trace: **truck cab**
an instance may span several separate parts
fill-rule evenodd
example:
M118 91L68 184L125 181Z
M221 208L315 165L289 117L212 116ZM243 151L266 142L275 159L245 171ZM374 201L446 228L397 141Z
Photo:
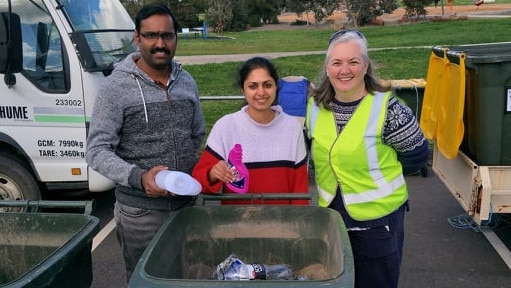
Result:
M0 199L15 200L40 200L44 191L65 190L87 190L93 192L107 191L114 187L113 182L89 168L85 160L86 140L95 97L99 88L113 69L114 65L136 49L133 40L134 25L132 19L118 0L0 0L0 72L1 76L0 83Z

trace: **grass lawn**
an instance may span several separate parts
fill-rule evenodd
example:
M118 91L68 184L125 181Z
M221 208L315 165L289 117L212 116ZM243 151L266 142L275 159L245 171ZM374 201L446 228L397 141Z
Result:
M368 40L370 48L435 45L469 44L490 42L507 41L511 40L509 36L511 31L511 21L507 19L479 19L477 20L466 20L435 22L421 22L409 24L382 26L368 26L360 28ZM327 49L329 36L334 30L330 28L317 28L312 27L296 30L259 31L225 32L222 39L212 38L203 41L202 38L180 39L176 56L203 55L213 55L248 53L286 52L303 51L318 51ZM209 33L213 36L219 36L214 33Z
M426 78L429 56L432 46L443 46L511 41L511 19L485 19L483 20L465 20L442 22L423 22L411 24L378 27L374 26L363 27L359 29L366 35L370 49L397 47L401 49L376 50L369 53L381 78L388 79ZM332 29L313 29L230 33L236 39L222 40L201 40L179 41L177 55L192 55L258 53L288 51L321 51L326 50ZM236 70L240 63L233 62L217 64L186 65L186 69L194 76L198 84L201 95L240 95L240 91L233 86ZM302 75L314 82L322 67L325 55L311 55L279 58L274 60L281 76L294 75Z
M426 78L431 47L511 41L511 20L505 19L464 20L440 22L422 22L410 24L387 26L369 26L360 28L368 40L370 50L369 54L376 68L377 74L381 79L397 79ZM227 33L225 35L233 38L218 40L207 40L193 39L178 42L177 56L193 55L261 53L287 51L326 51L329 37L333 30L328 28L321 29L311 28L310 29ZM235 73L241 62L228 62L219 64L186 65L185 69L193 75L197 82L201 96L232 95L242 95L234 85ZM284 57L273 60L277 67L281 77L289 75L303 75L314 83L323 65L324 55ZM242 105L242 101L203 101L208 132L216 120L223 115L237 110ZM376 50L376 48L400 47L397 49Z

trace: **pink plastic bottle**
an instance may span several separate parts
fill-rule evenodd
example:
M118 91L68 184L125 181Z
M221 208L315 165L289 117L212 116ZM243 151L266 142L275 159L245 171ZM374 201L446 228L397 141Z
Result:
M249 177L249 173L247 168L242 160L242 148L240 144L235 144L229 153L228 158L228 164L230 169L234 171L234 177L235 177L234 181L227 183L226 184L228 188L237 193L243 194L248 192Z

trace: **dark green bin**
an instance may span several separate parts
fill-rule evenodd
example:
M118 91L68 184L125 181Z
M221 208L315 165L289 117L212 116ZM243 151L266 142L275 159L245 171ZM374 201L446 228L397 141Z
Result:
M420 121L422 106L426 84L426 79L404 79L402 80L392 80L385 83L386 84L390 84L393 89L395 96L407 105L411 109L413 113L416 118L417 122L421 122ZM423 177L427 177L428 173L428 165L427 163L421 168L420 173Z
M457 59L461 53L466 53L466 82L464 116L465 131L463 141L460 149L479 165L490 166L506 166L511 165L511 120L511 41L502 43L496 43L469 45L463 45L448 47L447 58ZM434 47L438 54L443 47Z
M0 287L17 288L41 288L45 287L58 288L75 288L90 287L92 280L92 268L91 253L92 239L99 230L99 219L93 216L81 214L57 213L39 213L5 212L0 214Z
M353 259L347 232L339 214L331 209L312 206L236 206L201 206L186 208L172 216L157 233L140 260L129 283L129 288L142 287L261 287L264 283L264 287L316 287L324 285L335 287L354 287L354 272ZM305 281L291 280L271 281L267 280L233 281L212 280L211 276L218 265L233 252L245 263L274 264L290 264L295 273L308 276L309 280Z
M402 80L394 80L390 81L391 85L394 90L396 96L404 102L412 111L416 117L418 122L420 121L422 106L422 102L424 97L424 93L426 82L424 79L404 79Z

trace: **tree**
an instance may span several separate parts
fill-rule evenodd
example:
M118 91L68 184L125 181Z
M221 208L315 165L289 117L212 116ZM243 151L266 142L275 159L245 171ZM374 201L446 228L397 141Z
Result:
M251 26L260 26L263 22L264 24L273 23L278 23L278 16L280 13L280 9L284 0L244 0L243 4L247 12L248 17L248 21Z
M433 3L437 4L438 1L432 0L403 0L403 4L405 7L405 14L408 18L415 17L418 19L421 16L425 16L427 15L427 11L425 7L430 5Z
M233 7L235 4L236 0L209 0L209 6L206 12L206 17L207 21L213 25L215 32L219 33L223 33L225 28L229 26L233 19Z
M125 0L120 0L121 3L125 8L130 16L133 20L135 19L136 15L139 10L145 3L145 1L141 1Z
M314 22L316 26L324 19L333 14L333 13L338 7L337 1L333 0L320 0L316 1L306 0L286 0L285 5L286 9L295 13L299 16L306 12L308 23L308 11L312 12L314 15Z
M195 27L202 26L202 22L199 19L198 14L204 12L204 10L198 10L196 5L194 5L193 1L172 1L171 9L178 22L179 26L178 28L189 27Z
M390 14L398 8L397 0L342 0L343 5L346 7L348 19L356 26L362 26L370 23L379 16L386 14Z
M243 31L247 29L248 19L247 12L241 1L234 1L235 4L233 8L233 19L230 24L226 29L226 30L231 31Z
M311 1L312 5L311 9L314 14L315 22L316 26L317 25L324 19L333 14L333 13L338 7L338 5L336 1L330 0L322 0L320 1Z
M132 19L135 20L136 15L142 6L146 4L155 3L161 3L169 7L173 14L176 18L179 25L178 29L182 27L192 27L201 26L202 24L199 19L198 14L205 12L208 5L208 0L140 0L120 0L121 4L125 7Z

